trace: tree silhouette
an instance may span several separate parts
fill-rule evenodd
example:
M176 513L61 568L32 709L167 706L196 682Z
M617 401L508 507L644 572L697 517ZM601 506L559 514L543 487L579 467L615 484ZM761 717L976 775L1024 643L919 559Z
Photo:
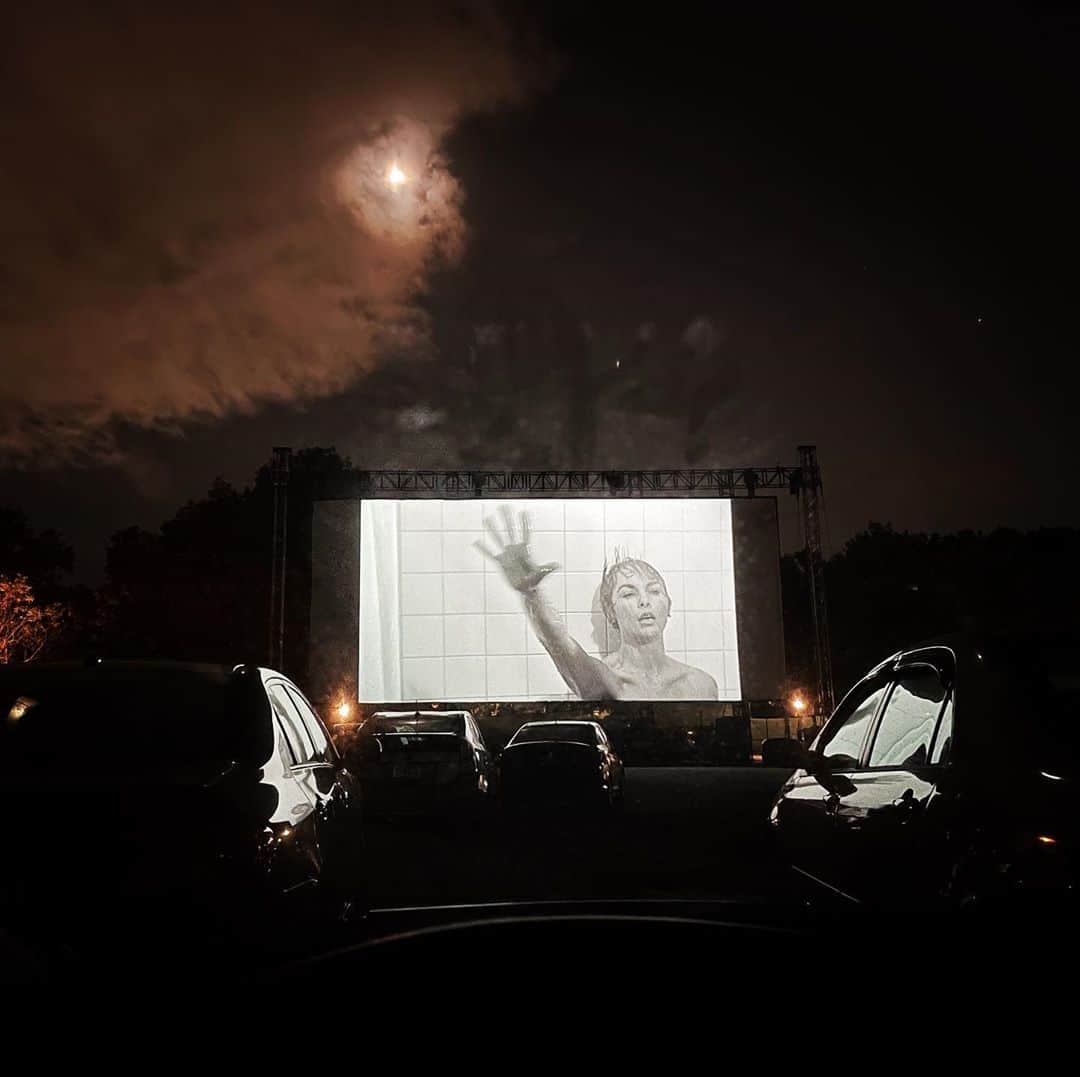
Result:
M70 617L70 611L63 603L57 602L46 604L39 601L28 578L22 575L0 575L0 664L31 661L47 652L48 647L57 640Z
M103 649L113 656L170 658L223 663L267 661L268 619L272 546L273 484L269 463L258 470L251 485L239 490L221 478L216 479L205 497L188 502L155 532L133 526L112 535L106 557L107 583L101 595ZM311 530L311 504L328 478L348 471L352 465L332 448L306 448L293 455L288 494L288 572L286 586L286 670L301 678L306 674L309 625Z

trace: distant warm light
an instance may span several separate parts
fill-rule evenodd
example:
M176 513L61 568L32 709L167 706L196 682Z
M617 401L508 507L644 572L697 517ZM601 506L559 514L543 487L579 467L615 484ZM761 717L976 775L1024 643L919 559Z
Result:
M36 701L27 697L18 697L8 712L8 719L13 722L20 720L36 703Z
M1053 845L1057 844L1057 839L1053 837L1045 835L1038 835L1037 840L1040 844L1049 845Z
M387 182L395 189L405 183L407 178L405 174L395 161L387 172Z
M335 710L339 718L345 720L349 718L352 712L351 704L347 701L342 701Z
M795 694L791 700L791 705L794 711L798 714L802 714L807 709L807 703L804 697L800 694Z

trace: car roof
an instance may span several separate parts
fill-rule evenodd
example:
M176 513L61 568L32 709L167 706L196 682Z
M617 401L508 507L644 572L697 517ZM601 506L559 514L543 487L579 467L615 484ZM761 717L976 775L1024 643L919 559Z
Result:
M84 660L74 660L21 663L13 663L2 668L6 671L19 670L27 670L53 672L60 674L85 670L116 671L179 672L185 671L202 674L229 673L235 668L224 664L155 659L149 660L123 660L96 658L91 658Z
M30 679L38 683L45 681L57 685L69 685L116 684L118 688L125 684L160 677L165 681L175 682L176 678L197 680L224 686L234 675L233 667L217 664L159 660L149 661L112 661L77 661L18 663L0 667L0 680L11 681Z
M946 633L928 637L906 646L878 663L853 683L853 687L890 672L897 663L925 651L937 649L951 652L957 668L957 676L963 672L969 675L985 651L998 651L1002 648L1036 646L1048 643L1059 642L1057 635L1045 636L1037 632L1014 630L1009 632L973 631ZM1076 643L1070 636L1069 641Z
M471 712L466 710L409 710L407 711L379 711L374 713L370 716L373 720L379 718L410 719L432 717L459 717L466 716L471 717Z
M584 719L550 719L526 722L522 724L519 729L541 726L568 725L582 725L597 726L600 724L594 720Z

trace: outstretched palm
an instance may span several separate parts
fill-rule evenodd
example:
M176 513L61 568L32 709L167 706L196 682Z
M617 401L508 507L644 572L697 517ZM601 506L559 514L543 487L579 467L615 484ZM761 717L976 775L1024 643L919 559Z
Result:
M521 512L516 523L510 508L504 505L501 509L506 536L491 518L485 518L484 523L495 546L494 551L483 542L475 542L478 549L498 564L511 587L521 592L533 591L545 577L560 566L556 563L536 564L529 551L530 525L527 512Z

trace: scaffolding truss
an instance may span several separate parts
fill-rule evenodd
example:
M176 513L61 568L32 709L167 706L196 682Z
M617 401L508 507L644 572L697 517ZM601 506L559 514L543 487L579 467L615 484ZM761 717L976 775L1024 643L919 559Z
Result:
M595 496L644 496L676 493L728 497L754 497L759 491L780 490L795 493L802 483L801 467L777 466L752 468L595 471L515 470L400 471L386 470L361 471L345 479L348 490L335 483L337 496L349 495L368 497L411 495L416 496L475 497L489 495L512 495L589 494Z

